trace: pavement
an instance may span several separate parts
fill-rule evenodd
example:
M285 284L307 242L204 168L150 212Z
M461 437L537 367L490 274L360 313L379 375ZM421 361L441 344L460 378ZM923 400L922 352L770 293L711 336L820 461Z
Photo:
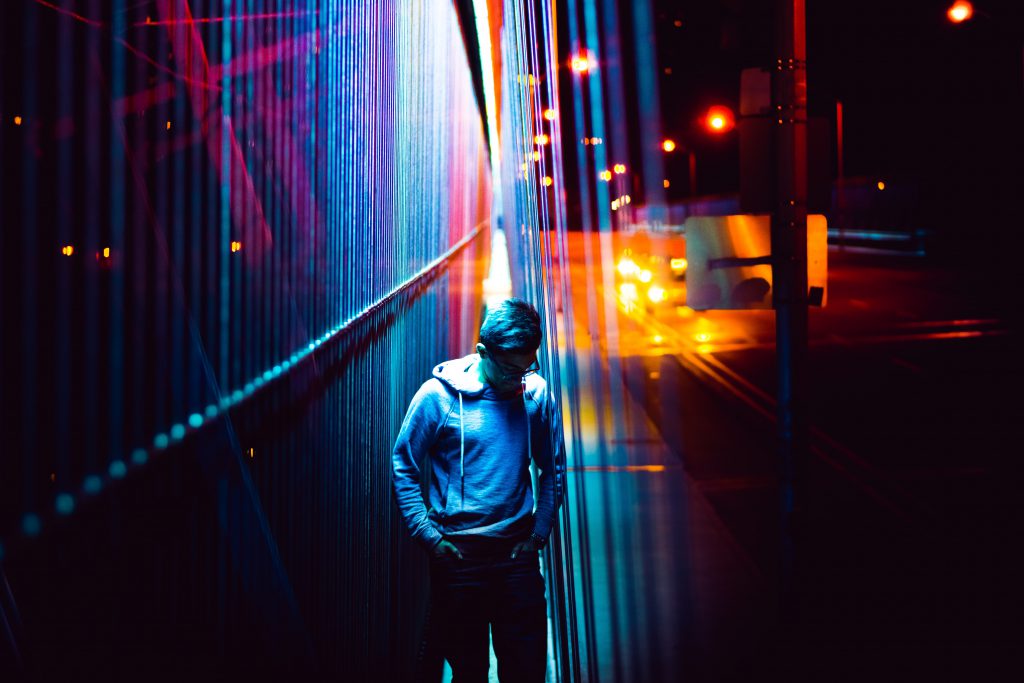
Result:
M575 349L579 379L575 417L581 448L570 454L565 518L571 521L574 592L581 638L582 681L740 681L1019 680L1023 567L1017 558L1022 516L1012 434L1020 418L1021 400L999 400L1021 380L1018 331L948 272L922 273L913 264L839 261L829 307L811 318L815 365L812 453L806 468L805 513L799 528L795 610L779 610L781 536L776 468L770 311L711 313L671 320L636 309L628 314L610 290L615 281L599 263L613 264L619 244L570 242L573 262Z

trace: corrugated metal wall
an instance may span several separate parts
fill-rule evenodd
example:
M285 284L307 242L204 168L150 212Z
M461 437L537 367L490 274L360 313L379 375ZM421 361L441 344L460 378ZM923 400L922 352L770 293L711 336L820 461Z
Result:
M303 2L287 0L86 0L70 3L25 0L5 7L0 139L3 167L0 293L4 406L0 464L0 545L3 670L137 680L176 679L197 671L234 676L340 674L346 680L396 680L413 664L425 602L423 555L413 550L394 512L388 455L409 399L436 361L471 349L479 323L480 286L487 267L491 185L487 148L456 13L450 2Z
M559 465L569 470L583 464L578 373L576 364L573 301L568 255L561 117L572 113L560 111L558 35L554 2L543 0L505 0L503 7L503 25L501 37L502 222L508 241L514 292L536 304L544 322L544 343L539 354L542 372L562 406L561 425L567 448L567 462ZM585 525L577 527L584 531L574 537L568 519L586 519L583 479L568 472L563 507L544 558L556 681L583 681L589 649L593 647L592 626L594 617Z

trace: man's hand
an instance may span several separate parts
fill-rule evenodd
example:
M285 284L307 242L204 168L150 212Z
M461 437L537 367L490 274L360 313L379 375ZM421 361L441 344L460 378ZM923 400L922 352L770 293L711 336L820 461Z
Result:
M460 550L453 543L443 538L432 550L434 557L439 558L447 556L453 556L461 560L463 556Z
M531 535L527 540L519 543L514 547L511 553L511 559L515 559L519 553L535 551L539 550L536 539Z

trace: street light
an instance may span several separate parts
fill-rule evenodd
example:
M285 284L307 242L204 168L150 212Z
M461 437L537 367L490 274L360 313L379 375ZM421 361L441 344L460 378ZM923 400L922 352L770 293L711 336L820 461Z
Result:
M947 18L952 22L958 24L968 20L972 18L974 12L972 3L965 0L959 0L951 5L947 11Z
M705 126L709 132L717 134L725 133L731 130L735 127L735 118L732 110L724 106L717 105L709 108L704 119Z
M581 75L586 75L596 67L596 60L588 53L576 55L572 56L570 63L572 71Z
M670 139L665 139L662 144L662 149L666 152L673 152L676 148L676 143Z

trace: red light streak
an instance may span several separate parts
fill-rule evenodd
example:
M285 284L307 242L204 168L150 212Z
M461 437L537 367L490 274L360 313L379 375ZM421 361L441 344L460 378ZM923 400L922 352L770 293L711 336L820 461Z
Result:
M237 15L226 17L195 17L168 19L153 21L134 22L133 26L166 26L212 24L230 22L256 21L299 17L319 14L317 9L304 11L295 10L286 12L250 14Z
M59 13L91 26L101 28L105 27L103 23L83 16L65 8L45 0L33 0L38 4L53 10Z

